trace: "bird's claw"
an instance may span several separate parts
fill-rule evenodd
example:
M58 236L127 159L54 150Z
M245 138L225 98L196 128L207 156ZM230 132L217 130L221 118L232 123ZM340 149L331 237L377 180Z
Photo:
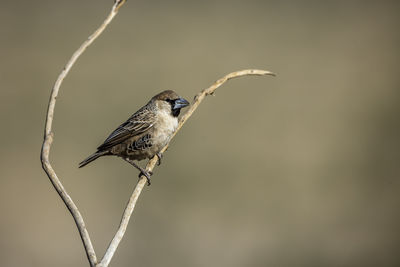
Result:
M160 166L161 165L162 157L163 159L163 154L162 153L158 153L156 154L158 158L157 165Z
M151 175L154 173L151 171L147 171L143 169L142 169L138 176L140 178L141 176L145 176L147 180L147 185L150 186L151 184Z

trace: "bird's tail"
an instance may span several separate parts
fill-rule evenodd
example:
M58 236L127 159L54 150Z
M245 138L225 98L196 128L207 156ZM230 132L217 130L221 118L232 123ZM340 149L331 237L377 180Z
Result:
M109 152L107 151L98 151L91 155L87 158L81 162L79 164L79 168L83 167L89 163L102 156L109 154Z

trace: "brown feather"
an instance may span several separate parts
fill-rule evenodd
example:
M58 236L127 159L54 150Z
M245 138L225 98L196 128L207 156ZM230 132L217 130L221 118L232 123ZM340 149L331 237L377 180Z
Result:
M186 100L181 98L174 91L166 90L156 95L144 106L132 115L129 119L114 130L98 148L96 152L80 163L80 168L101 156L108 155L113 155L121 157L132 164L133 160L141 160L147 158L151 158L159 152L169 141L178 124L178 116L181 109L189 104Z
M99 151L106 150L117 144L118 144L134 136L140 135L142 133L149 130L154 124L156 115L155 112L155 105L151 100L147 105L143 107L131 116L127 121L122 124L115 130L114 130L104 142L104 143L97 148Z

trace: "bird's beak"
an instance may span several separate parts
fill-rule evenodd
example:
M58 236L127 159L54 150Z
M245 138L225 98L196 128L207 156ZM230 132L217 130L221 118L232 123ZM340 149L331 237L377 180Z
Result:
M189 105L190 104L187 100L183 98L180 98L175 100L173 109L178 109L183 108Z

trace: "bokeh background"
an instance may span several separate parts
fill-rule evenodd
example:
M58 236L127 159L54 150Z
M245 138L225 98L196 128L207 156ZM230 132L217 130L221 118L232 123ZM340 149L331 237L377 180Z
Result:
M129 0L107 30L79 60L63 84L57 102L54 125L55 140L51 154L51 161L60 178L82 212L97 253L101 257L117 227L124 207L137 181L137 171L118 158L102 158L82 169L77 168L78 162L93 152L112 130L161 90L173 89L190 100L199 91L229 72L247 68L267 69L278 73L278 77L247 77L230 81L218 90L215 97L208 97L175 138L160 167L155 170L152 187L145 187L124 238L110 266L399 266L400 142L400 56L400 3L396 1L139 1ZM1 154L0 159L0 257L2 266L88 266L87 260L74 222L42 170L39 159L46 108L51 87L62 68L73 52L103 20L111 7L112 1L89 0L79 1L52 0L34 1L3 1L0 11Z

